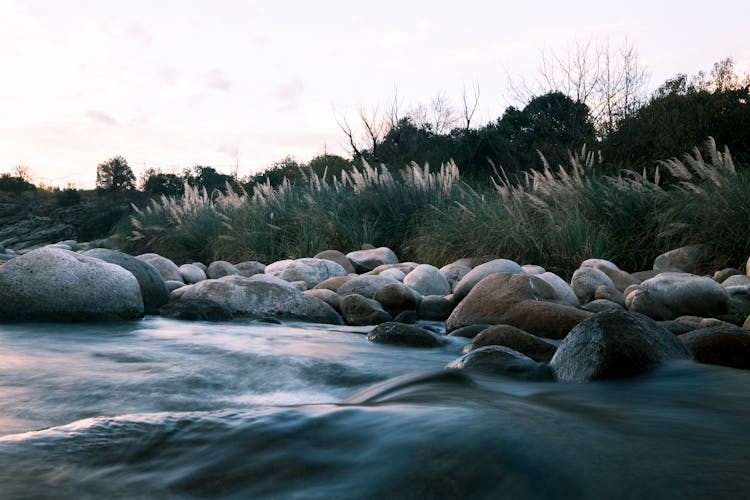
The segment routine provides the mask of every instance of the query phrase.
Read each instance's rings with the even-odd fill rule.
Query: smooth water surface
[[[421,349],[371,344],[363,334],[370,329],[302,324],[271,325],[249,322],[207,323],[148,318],[139,322],[85,325],[57,324],[0,325],[0,498],[178,498],[182,497],[299,498],[664,498],[747,497],[750,493],[750,373],[683,362],[634,379],[584,384],[520,381],[505,377],[442,371],[442,367],[459,356],[466,339],[452,338],[440,349]]]

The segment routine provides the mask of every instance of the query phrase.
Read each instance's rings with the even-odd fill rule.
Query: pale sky
[[[577,40],[608,38],[615,46],[628,37],[651,74],[652,89],[680,71],[692,74],[726,57],[733,57],[740,72],[750,71],[750,2],[718,0],[712,2],[635,0],[629,2],[577,1],[558,2],[446,1],[293,1],[45,0],[0,0],[0,173],[9,172],[15,164],[28,164],[37,181],[60,186],[94,187],[96,165],[113,156],[124,155],[137,175],[150,166],[172,171],[202,163],[229,174],[238,155],[240,176],[257,172],[290,153],[303,162],[324,151],[345,155],[345,139],[337,126],[333,110],[352,115],[359,108],[386,104],[397,86],[403,109],[429,101],[440,90],[458,104],[464,85],[481,87],[480,122],[498,118],[509,103],[506,72],[533,77],[543,48],[562,51]]]

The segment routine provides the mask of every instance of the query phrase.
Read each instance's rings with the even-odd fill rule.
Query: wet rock
[[[424,296],[433,295],[438,295],[443,296],[451,293],[451,288],[445,276],[441,273],[439,269],[433,266],[426,264],[420,264],[404,277],[404,284],[409,286]]]
[[[377,301],[370,299],[358,294],[351,294],[341,297],[341,307],[342,315],[346,324],[354,326],[376,325],[392,320],[391,315],[387,313]]]
[[[193,264],[184,264],[179,267],[180,273],[182,277],[182,281],[187,284],[193,284],[204,280],[208,278],[205,272],[199,267]]]
[[[178,301],[195,300],[207,300],[227,309],[235,316],[242,316],[256,318],[274,318],[306,321],[315,323],[342,324],[342,320],[333,308],[320,299],[308,296],[290,286],[269,282],[257,277],[262,276],[266,279],[277,279],[270,276],[256,275],[250,278],[239,276],[228,276],[218,279],[209,279],[193,285],[186,286],[172,293],[171,297]]]
[[[177,265],[171,260],[158,254],[152,253],[147,253],[136,256],[136,258],[150,264],[155,267],[165,281],[169,280],[180,281],[183,279]]]
[[[500,273],[518,273],[525,274],[520,265],[513,261],[505,259],[496,259],[477,266],[464,276],[454,287],[453,293],[458,301],[463,300],[477,284],[485,278],[493,274]]]
[[[0,320],[87,321],[128,319],[141,318],[145,312],[139,284],[135,276],[120,266],[65,250],[53,248],[41,248],[17,257],[0,266]]]
[[[448,336],[454,336],[472,339],[481,332],[493,325],[487,324],[474,324],[455,329],[448,334]]]
[[[336,263],[340,265],[345,270],[347,274],[351,274],[356,272],[355,268],[349,259],[341,252],[337,250],[325,250],[320,252],[313,257],[316,259],[323,259],[331,261]]]
[[[332,277],[346,276],[347,272],[342,266],[330,260],[309,258],[303,258],[294,260],[284,260],[275,262],[266,266],[265,270],[265,274],[278,277],[290,282],[301,281],[305,282],[308,288],[312,288],[321,282]]]
[[[746,286],[750,285],[750,276],[742,275],[734,275],[725,279],[721,284],[724,288],[735,286]]]
[[[514,326],[532,334],[542,337],[559,340],[564,338],[574,327],[592,315],[590,312],[563,304],[534,300],[525,300],[514,304],[503,314],[498,323]]]
[[[679,338],[692,354],[695,360],[701,363],[724,366],[741,369],[750,369],[750,331],[734,326],[719,326],[715,327],[703,328],[680,335]]]
[[[209,264],[207,271],[208,278],[213,279],[218,279],[227,276],[240,276],[241,274],[237,268],[231,263],[226,261],[218,260],[220,261],[215,261]]]
[[[511,306],[524,300],[558,301],[558,296],[554,289],[545,281],[538,277],[524,274],[494,273],[486,277],[476,285],[466,297],[456,307],[446,322],[446,327],[449,332],[466,325],[481,323],[497,324],[503,322],[502,318]],[[464,279],[471,277],[469,273]]]
[[[400,284],[400,282],[392,279],[374,275],[359,275],[361,276],[348,277],[347,281],[338,288],[337,293],[342,296],[353,294],[358,294],[368,298],[373,298],[378,291],[387,285],[394,284]]]
[[[117,251],[108,249],[98,248],[84,252],[82,255],[99,259],[106,262],[120,266],[134,275],[139,284],[141,295],[144,305],[144,312],[147,314],[156,314],[161,306],[168,302],[170,290],[158,270],[148,263],[138,259],[130,255]]]
[[[584,267],[575,271],[571,279],[571,287],[582,305],[594,299],[594,295],[597,288],[601,286],[605,286],[615,288],[615,286],[611,279],[602,271],[589,267]]]
[[[417,312],[412,310],[404,311],[400,312],[397,316],[396,315],[393,321],[406,324],[413,324],[418,322],[420,318]]]
[[[328,289],[332,291],[337,292],[342,285],[355,277],[348,274],[348,276],[341,276],[327,279],[319,283],[312,288],[316,289]]]
[[[474,337],[472,341],[464,347],[464,354],[489,345],[499,345],[507,347],[521,353],[538,362],[549,362],[552,358],[557,348],[556,346],[522,330],[508,325],[496,325],[488,328],[482,331]]]
[[[388,264],[396,264],[400,261],[394,252],[388,248],[384,247],[361,250],[348,253],[346,256],[352,263],[357,272],[367,272],[372,270],[381,265]]]
[[[385,285],[374,293],[373,299],[380,303],[386,311],[394,317],[403,311],[411,310],[415,310],[422,297],[416,291],[400,282],[395,282]]]
[[[680,341],[673,334],[645,316],[624,311],[609,311],[594,315],[575,327],[560,345],[550,364],[558,379],[562,381],[579,382],[631,376],[646,372],[669,360],[690,359],[691,355]]]
[[[313,289],[302,292],[306,295],[318,298],[318,299],[322,300],[332,307],[333,309],[339,313],[341,312],[341,297],[337,293],[327,289]]]
[[[457,369],[472,370],[495,374],[510,376],[517,378],[536,380],[546,380],[554,378],[548,365],[544,363],[538,363],[529,357],[504,346],[492,345],[475,349],[456,360],[446,366],[447,369]]]
[[[596,313],[613,310],[623,310],[626,308],[624,306],[606,299],[596,299],[584,305],[583,309],[592,313]]]
[[[658,256],[655,260],[653,266],[653,270],[661,272],[671,272],[696,274],[700,273],[705,264],[708,253],[706,247],[702,245],[691,245],[671,250]]]
[[[450,315],[454,308],[454,304],[443,296],[441,295],[427,295],[420,301],[417,307],[417,311],[421,319],[436,321],[445,321]]]
[[[250,277],[254,275],[260,274],[264,274],[266,266],[262,263],[257,261],[245,261],[235,265],[235,267],[239,272],[241,276]]]
[[[377,326],[368,334],[367,339],[373,342],[415,347],[436,347],[441,345],[441,340],[434,334],[425,329],[407,324],[396,322],[386,322]]]
[[[170,318],[175,319],[199,321],[227,321],[233,319],[232,311],[226,305],[220,304],[210,300],[195,299],[191,300],[182,300],[168,303],[160,308],[160,315]]]
[[[662,273],[654,278],[645,281],[636,289],[628,294],[626,298],[626,306],[631,311],[641,313],[658,320],[667,320],[686,315],[691,315],[707,317],[724,314],[728,311],[729,303],[729,296],[723,287],[711,278],[684,273]]]
[[[732,276],[738,275],[742,275],[742,272],[737,269],[733,268],[725,268],[715,272],[712,278],[719,283],[723,283],[726,279]]]

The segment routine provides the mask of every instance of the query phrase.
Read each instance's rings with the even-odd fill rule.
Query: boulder
[[[513,261],[505,259],[496,259],[477,266],[465,275],[454,287],[453,293],[456,297],[456,300],[460,301],[469,294],[470,291],[481,281],[489,275],[500,273],[511,274],[525,274],[520,265]]]
[[[274,276],[263,274],[256,274],[246,278],[251,281],[262,282],[272,284],[293,290],[299,290],[298,286],[296,286],[292,283]],[[239,277],[245,278],[243,275]]]
[[[744,317],[750,314],[750,285],[743,286],[736,286],[724,287],[729,297],[728,314],[740,317]]]
[[[416,347],[437,347],[443,342],[434,334],[423,328],[397,322],[385,322],[375,327],[367,336],[368,340],[377,343],[382,343],[405,346]]]
[[[669,360],[690,359],[691,355],[679,339],[671,333],[646,316],[622,311],[607,311],[592,316],[574,328],[560,345],[550,364],[557,378],[562,381],[573,382],[582,382],[631,376],[646,372]]]
[[[449,333],[448,336],[453,336],[466,338],[473,339],[477,335],[488,328],[493,325],[485,324],[474,324],[458,328]]]
[[[729,310],[729,296],[723,287],[711,278],[684,273],[662,273],[657,276],[645,281],[637,288],[629,293],[626,298],[626,306],[631,311],[641,313],[658,320],[667,320],[686,315],[690,315],[707,317],[724,314]]]
[[[522,330],[508,325],[496,325],[488,328],[482,331],[474,337],[472,341],[464,347],[464,353],[483,347],[490,345],[499,345],[507,347],[521,353],[538,362],[549,362],[552,358],[557,348],[556,346]]]
[[[241,276],[250,277],[254,275],[260,274],[264,274],[266,266],[262,263],[257,261],[245,261],[235,265],[235,267],[239,272]]]
[[[387,313],[377,301],[370,299],[358,294],[349,294],[341,298],[341,309],[342,315],[346,324],[354,326],[376,325],[382,323],[393,320],[391,315]]]
[[[605,259],[596,258],[592,258],[583,261],[578,268],[590,267],[588,268],[595,268],[603,271],[604,273],[604,268],[614,271],[619,271],[620,269],[617,265],[610,261]]]
[[[419,316],[416,311],[401,311],[393,320],[393,321],[406,324],[413,324],[419,322]]]
[[[562,278],[555,274],[550,272],[546,272],[536,276],[547,282],[556,292],[559,300],[564,303],[573,307],[580,307],[580,301],[568,283],[563,280]]]
[[[405,275],[409,273],[419,265],[413,262],[406,262],[402,263],[390,264],[385,264],[378,266],[365,274],[372,275],[380,275],[385,272],[392,270],[397,270],[403,272]]]
[[[194,262],[191,264],[199,268],[205,273],[207,272],[208,267],[204,264],[201,262]]]
[[[144,312],[147,314],[157,314],[160,307],[169,301],[169,289],[158,270],[150,264],[125,253],[113,250],[101,248],[85,251],[82,255],[99,259],[108,263],[118,265],[133,274],[138,282],[144,306]]]
[[[233,319],[233,315],[230,309],[226,305],[220,304],[210,300],[195,299],[170,302],[160,308],[160,315],[168,318],[185,320],[202,321],[227,321]]]
[[[323,281],[319,283],[312,288],[316,289],[327,289],[332,291],[337,292],[342,285],[355,277],[347,274],[347,276],[342,276],[330,278]]]
[[[577,325],[592,315],[590,312],[563,304],[536,300],[524,300],[511,305],[497,323],[514,326],[537,336],[558,340],[563,338]]]
[[[603,299],[596,299],[582,306],[584,310],[594,313],[596,313],[613,310],[623,310],[626,308],[622,305],[609,300]]]
[[[375,292],[373,299],[380,303],[386,311],[394,317],[403,311],[416,310],[417,306],[421,299],[421,296],[416,291],[400,282],[394,282],[386,285]]]
[[[340,314],[341,310],[341,297],[337,293],[327,289],[314,289],[302,292],[306,295],[314,297],[324,301]]]
[[[388,248],[384,247],[368,249],[351,252],[346,255],[356,270],[361,273],[370,271],[383,264],[396,264],[400,261],[394,252]]]
[[[653,270],[661,272],[671,272],[697,274],[701,272],[706,262],[708,255],[706,247],[702,245],[691,245],[671,250],[656,257],[653,266]]]
[[[172,280],[166,280],[165,284],[169,292],[171,292],[178,289],[183,287],[186,286],[184,282],[180,281]]]
[[[443,296],[441,295],[427,295],[420,301],[417,307],[417,311],[421,319],[436,321],[445,321],[450,315],[454,308],[454,304]]]
[[[401,284],[399,281],[375,275],[362,275],[349,278],[338,288],[337,293],[342,296],[353,294],[358,294],[368,298],[373,298],[378,291],[387,285],[397,283]]]
[[[459,369],[472,370],[496,374],[511,376],[518,378],[536,380],[544,380],[553,378],[548,365],[544,363],[539,363],[528,357],[507,347],[498,345],[490,345],[473,350],[447,365],[445,369]]]
[[[182,279],[178,266],[170,259],[154,253],[147,253],[136,256],[136,258],[150,264],[155,267],[165,281],[170,280],[181,281]]]
[[[184,287],[172,293],[170,302],[175,301],[203,300],[212,302],[230,311],[233,316],[241,316],[259,319],[272,318],[307,321],[316,323],[343,324],[340,316],[327,304],[318,298],[307,296],[292,287],[257,279],[238,276],[227,276],[219,279],[211,279]]]
[[[481,323],[495,324],[502,323],[503,315],[515,304],[525,300],[558,301],[558,296],[554,289],[545,281],[539,277],[523,274],[501,273],[493,273],[481,280],[458,305],[453,311],[446,322],[446,327],[448,332],[467,325]]]
[[[600,286],[595,290],[594,295],[594,300],[604,299],[621,305],[624,309],[625,305],[625,297],[622,292],[615,288],[606,286]]]
[[[680,335],[679,338],[692,354],[695,360],[701,363],[724,366],[741,369],[750,369],[750,331],[734,326],[720,326],[699,329]]]
[[[431,295],[439,295],[443,296],[451,293],[451,288],[445,276],[441,273],[439,269],[428,264],[420,264],[404,277],[404,284],[409,286],[424,296]]]
[[[317,259],[322,259],[334,262],[341,266],[345,270],[347,274],[352,274],[356,272],[355,268],[349,259],[341,252],[337,250],[325,250],[318,253],[312,258]]]
[[[742,275],[742,272],[740,270],[733,268],[724,268],[724,269],[716,271],[713,276],[713,279],[719,283],[723,283],[726,279],[732,276],[738,275]]]
[[[750,276],[744,275],[734,275],[727,278],[720,284],[725,287],[741,286],[745,286],[750,285]]]
[[[525,273],[531,275],[540,275],[545,273],[546,271],[543,267],[536,265],[523,265],[522,268]]]
[[[237,268],[231,263],[226,261],[218,260],[220,261],[215,261],[209,264],[206,274],[211,279],[218,279],[227,276],[240,276],[241,274]]]
[[[446,265],[440,268],[441,273],[445,276],[452,290],[459,281],[467,274],[471,271],[473,267],[468,259],[462,259]]]
[[[204,280],[208,278],[205,272],[199,267],[193,264],[184,264],[179,267],[180,273],[182,277],[182,281],[187,284],[193,284]]]
[[[602,264],[595,264],[593,268],[601,271],[609,277],[612,281],[616,290],[623,292],[628,286],[639,284],[643,281],[624,271],[611,268]]]
[[[118,265],[58,248],[41,248],[21,255],[0,266],[0,320],[63,321],[115,320],[141,318],[145,312],[139,283],[131,272]]]
[[[290,282],[299,281],[304,281],[309,289],[321,282],[329,278],[348,275],[347,271],[340,265],[330,260],[311,258],[304,258],[293,260],[284,260],[275,262],[266,266],[265,270],[265,274],[278,277]]]
[[[583,267],[575,271],[571,279],[570,286],[582,305],[594,299],[594,294],[597,288],[601,286],[607,286],[615,289],[615,286],[611,279],[603,272],[597,269],[590,267]]]
[[[401,270],[396,268],[390,268],[392,269],[387,269],[378,274],[379,276],[396,280],[402,282],[407,275]]]

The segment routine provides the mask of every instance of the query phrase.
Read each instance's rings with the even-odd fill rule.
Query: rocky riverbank
[[[245,262],[177,263],[154,253],[133,256],[117,251],[66,241],[29,251],[11,251],[0,246],[0,321],[90,321],[133,320],[151,313],[184,320],[223,321],[241,317],[274,322],[288,320],[373,327],[367,338],[373,342],[427,348],[445,343],[445,335],[471,337],[461,358],[450,364],[450,368],[499,372],[524,378],[581,382],[643,373],[666,361],[693,359],[698,362],[750,369],[750,277],[735,269],[722,269],[710,276],[695,275],[703,249],[687,246],[659,256],[651,270],[628,273],[607,260],[591,259],[582,262],[569,282],[537,265],[521,265],[508,259],[462,259],[439,269],[431,265],[400,261],[390,248],[367,248],[346,254],[330,249],[313,257],[269,263]]]

